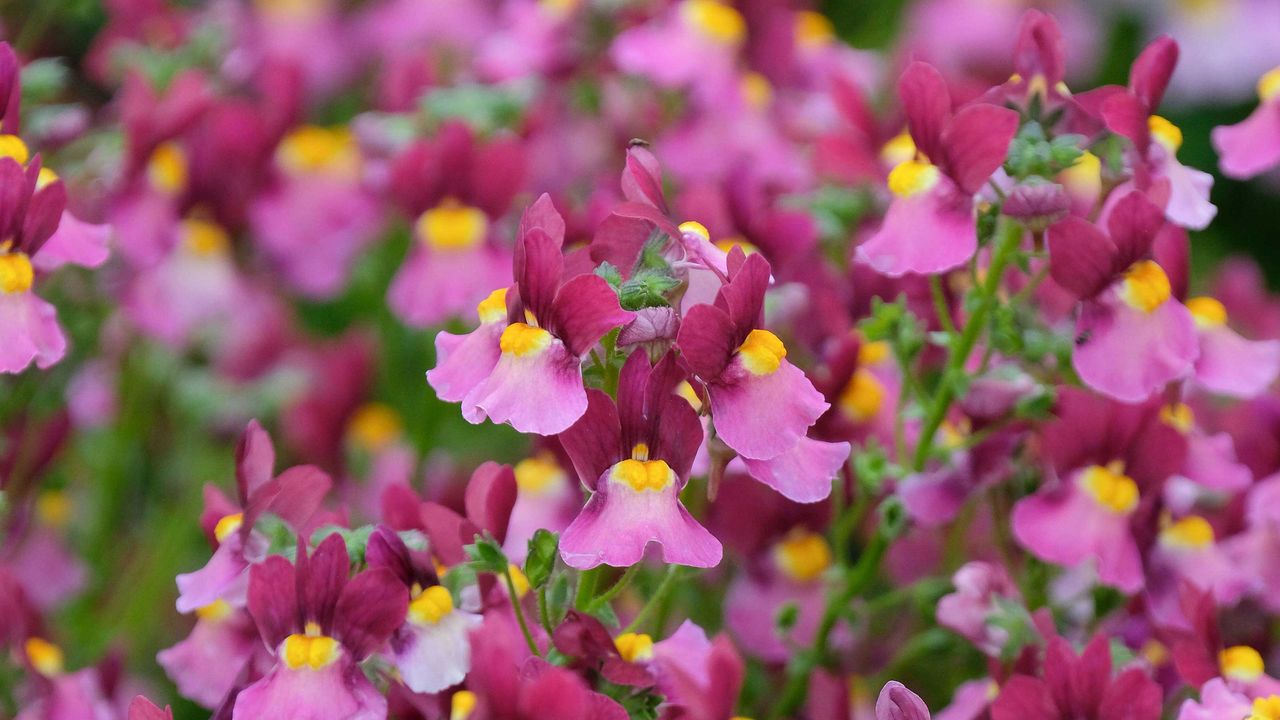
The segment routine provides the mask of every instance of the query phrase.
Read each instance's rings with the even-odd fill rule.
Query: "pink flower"
[[[391,571],[380,567],[366,570],[348,579],[350,563],[343,538],[335,533],[324,540],[309,558],[305,542],[299,541],[296,565],[279,556],[272,556],[252,568],[247,606],[267,647],[276,655],[277,663],[272,671],[243,690],[236,697],[233,715],[234,720],[254,720],[267,717],[307,717],[316,720],[381,720],[387,713],[386,698],[367,680],[358,663],[385,643],[393,631],[402,624],[408,611],[408,593]]]
[[[1212,142],[1219,155],[1220,168],[1225,175],[1239,179],[1250,178],[1280,164],[1280,67],[1266,73],[1258,82],[1259,105],[1250,116],[1238,124],[1216,127],[1211,134]]]
[[[1077,325],[1077,338],[1072,357],[1075,369],[1086,384],[1104,394],[1126,402],[1138,402],[1191,371],[1199,353],[1193,318],[1188,309],[1173,297],[1171,280],[1160,265],[1147,257],[1161,234],[1178,230],[1165,223],[1159,209],[1139,192],[1131,192],[1114,205],[1107,219],[1108,234],[1080,217],[1069,217],[1048,228],[1051,274],[1057,284],[1074,293],[1082,302]]]
[[[1195,378],[1198,383],[1213,392],[1243,398],[1255,397],[1266,391],[1280,372],[1280,340],[1247,340],[1227,326],[1228,316],[1225,306],[1214,297],[1202,296],[1187,300],[1186,305],[1194,319],[1200,343],[1200,353],[1195,365]]]
[[[929,64],[915,61],[903,74],[898,85],[916,155],[897,165],[889,175],[888,186],[895,196],[879,230],[857,248],[857,258],[881,273],[895,277],[908,273],[931,274],[947,271],[968,261],[978,248],[974,196],[1003,163],[1020,120],[1013,110],[984,103],[970,104],[953,115],[951,95],[941,74]]]
[[[951,579],[956,591],[939,600],[937,608],[938,623],[960,634],[988,655],[999,658],[1009,639],[1007,629],[990,621],[1003,610],[1002,604],[1021,602],[1021,594],[1003,567],[979,561],[965,563]]]
[[[634,315],[619,308],[617,296],[604,279],[594,275],[579,275],[563,281],[564,258],[561,253],[565,225],[545,194],[523,214],[514,265],[517,294],[497,290],[478,307],[483,324],[466,337],[442,333],[436,337],[439,360],[427,379],[443,400],[461,401],[463,417],[474,424],[486,419],[509,423],[520,431],[552,436],[565,430],[587,411],[587,394],[582,380],[581,359],[608,331],[629,321]]]
[[[753,476],[791,499],[809,503],[828,497],[831,480],[848,457],[848,443],[825,443],[807,437],[808,430],[830,406],[801,370],[786,360],[786,347],[776,335],[762,328],[763,299],[769,279],[769,264],[759,255],[744,256],[738,247],[729,256],[728,282],[719,290],[714,305],[696,305],[687,312],[676,340],[683,358],[706,387],[717,436],[740,455]]]
[[[1157,720],[1161,717],[1162,700],[1160,687],[1138,668],[1129,668],[1113,678],[1109,641],[1104,635],[1097,635],[1077,657],[1068,642],[1057,636],[1049,638],[1043,662],[1043,679],[1018,673],[1005,682],[991,709],[992,720]]]
[[[930,720],[930,712],[920,697],[897,681],[889,681],[882,689],[876,703],[875,710],[875,720]]]
[[[664,562],[699,567],[714,567],[721,560],[721,544],[686,511],[679,499],[704,434],[696,413],[675,391],[682,375],[672,354],[650,369],[645,352],[633,352],[620,374],[617,406],[602,391],[589,391],[587,412],[559,437],[583,485],[594,494],[560,538],[560,554],[568,565],[584,570],[602,564],[626,568],[641,560],[650,541],[660,544]]]
[[[171,647],[158,652],[156,660],[183,696],[209,709],[217,709],[232,689],[245,669],[262,649],[251,617],[242,609],[235,609],[223,599],[197,610],[197,621],[188,637]]]

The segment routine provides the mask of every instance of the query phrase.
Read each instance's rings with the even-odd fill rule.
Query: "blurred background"
[[[42,294],[54,301],[70,340],[69,358],[46,372],[0,377],[0,420],[8,437],[0,472],[13,482],[40,474],[35,523],[55,529],[67,546],[22,555],[34,574],[59,569],[58,582],[76,590],[50,611],[72,668],[115,654],[158,689],[154,696],[178,701],[154,660],[156,652],[185,636],[190,622],[174,613],[174,575],[203,565],[209,547],[197,524],[206,482],[230,488],[233,445],[246,417],[261,416],[277,440],[280,469],[301,460],[324,463],[336,471],[364,477],[380,444],[393,441],[410,445],[426,473],[458,474],[486,459],[514,462],[529,453],[528,439],[504,427],[467,425],[455,407],[438,401],[422,378],[433,363],[432,330],[407,327],[388,309],[384,295],[411,242],[408,222],[391,221],[385,239],[354,259],[351,279],[340,295],[320,300],[289,297],[289,315],[305,342],[291,348],[277,369],[244,382],[212,369],[213,361],[198,344],[174,349],[135,337],[118,326],[111,303],[92,293],[88,271],[73,271]],[[1193,263],[1199,278],[1231,254],[1253,256],[1272,287],[1280,283],[1280,178],[1273,172],[1248,183],[1221,177],[1208,135],[1214,126],[1239,122],[1257,106],[1256,78],[1280,63],[1280,3],[1267,0],[1199,0],[1028,3],[1015,0],[831,0],[818,6],[842,41],[890,64],[917,55],[977,81],[1002,82],[1018,16],[1030,4],[1056,13],[1069,38],[1069,85],[1076,89],[1126,81],[1129,65],[1147,40],[1168,32],[1182,43],[1182,60],[1162,113],[1183,130],[1182,163],[1214,174],[1212,200],[1219,213],[1208,229],[1193,233]],[[47,59],[28,68],[23,77],[36,128],[74,107],[94,119],[114,116],[120,71],[139,70],[154,78],[171,77],[182,68],[236,63],[234,16],[278,10],[306,12],[313,5],[345,18],[358,16],[380,1],[264,0],[254,3],[205,3],[151,0],[0,0],[0,34],[27,60]],[[88,131],[53,154],[65,165],[85,167],[81,189],[91,198],[110,179],[96,168],[118,163],[124,140],[93,121]],[[326,125],[346,124],[371,107],[370,84],[358,80],[307,105],[308,121]],[[603,14],[655,15],[664,3],[582,0],[600,6]],[[113,56],[105,73],[101,54],[106,37],[129,37],[138,42]],[[159,18],[197,18],[179,40]],[[178,717],[202,717],[194,705],[178,704]],[[335,45],[317,39],[313,53],[330,53]],[[97,411],[109,421],[82,422]],[[379,71],[362,67],[361,79]],[[113,283],[110,272],[94,282]],[[259,99],[265,113],[272,98]]]

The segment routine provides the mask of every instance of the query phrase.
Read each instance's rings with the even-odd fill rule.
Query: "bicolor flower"
[[[55,307],[38,297],[33,291],[38,254],[57,229],[66,205],[65,185],[51,173],[42,168],[39,156],[28,158],[26,146],[14,135],[0,135],[0,373],[18,373],[34,362],[42,370],[59,361],[66,351],[66,339],[57,321]]]
[[[795,526],[760,554],[759,571],[742,573],[730,586],[726,600],[726,624],[744,651],[769,662],[783,662],[790,656],[792,643],[804,644],[811,642],[821,622],[825,595],[828,587],[825,577],[833,561],[832,549],[823,536],[801,526]],[[785,634],[773,620],[788,606],[796,609],[795,624]],[[847,641],[847,630],[842,626],[836,630],[834,643],[841,644]]]
[[[1191,371],[1200,353],[1192,313],[1173,296],[1169,275],[1149,255],[1160,234],[1177,230],[1165,224],[1161,211],[1139,192],[1131,192],[1114,205],[1107,219],[1108,233],[1079,217],[1069,217],[1048,228],[1051,275],[1058,285],[1074,293],[1082,302],[1077,323],[1077,337],[1071,360],[1082,381],[1099,392],[1126,402],[1138,402]]]
[[[341,291],[353,266],[357,253],[373,240],[380,227],[379,205],[361,183],[362,157],[354,136],[349,129],[303,126],[291,132],[280,143],[275,160],[279,175],[274,185],[256,198],[249,208],[249,216],[255,239],[278,265],[284,278],[306,296],[321,299],[332,297]]]
[[[617,296],[604,279],[590,273],[563,280],[564,259],[561,253],[565,224],[545,194],[524,213],[515,258],[516,292],[496,291],[478,307],[482,325],[466,337],[442,333],[437,336],[438,363],[427,378],[442,399],[462,403],[463,417],[476,424],[488,417],[493,422],[510,424],[519,431],[551,436],[565,430],[587,411],[587,394],[582,380],[581,359],[608,331],[629,321],[634,315],[619,308]]]
[[[438,583],[435,569],[427,554],[411,551],[400,537],[384,527],[379,527],[370,538],[366,552],[367,561],[371,568],[384,568],[393,573],[408,590],[410,599],[404,622],[391,635],[389,649],[402,682],[412,691],[420,693],[437,693],[462,681],[470,668],[471,649],[468,637],[470,630],[481,622],[481,616],[458,608],[448,588]]]
[[[721,544],[686,511],[679,498],[704,435],[696,412],[675,391],[683,376],[672,354],[651,368],[643,350],[631,354],[620,374],[617,405],[603,391],[589,390],[586,414],[559,437],[584,487],[593,493],[584,508],[560,536],[560,553],[567,565],[584,570],[602,564],[625,568],[641,561],[650,542],[660,544],[664,562],[699,567],[715,567],[722,557]]]
[[[922,62],[913,62],[902,75],[898,85],[916,155],[900,163],[889,173],[888,186],[894,197],[879,229],[857,248],[857,258],[881,273],[897,277],[908,273],[931,274],[947,271],[968,261],[977,250],[975,196],[1004,161],[1020,120],[1011,109],[980,102],[965,107],[953,114],[951,96],[944,78],[934,67]]]
[[[1043,660],[1043,679],[1024,674],[1015,674],[1005,682],[991,708],[991,720],[1157,720],[1161,717],[1162,696],[1160,687],[1139,668],[1131,667],[1113,677],[1110,644],[1105,635],[1096,635],[1078,657],[1066,640],[1057,636],[1049,637]]]
[[[547,450],[515,463],[513,468],[518,491],[517,498],[512,508],[503,550],[513,562],[522,563],[526,558],[528,542],[539,528],[558,533],[563,531],[573,519],[581,504],[581,495],[577,485],[555,455]]]
[[[15,720],[79,720],[87,718],[109,720],[116,717],[116,711],[100,668],[88,667],[75,671],[67,671],[64,665],[64,654],[62,648],[40,636],[29,636],[22,642],[19,658],[34,680],[32,693],[23,703]]]
[[[1176,520],[1166,519],[1157,537],[1157,542],[1149,557],[1148,585],[1151,607],[1150,611],[1160,624],[1172,626],[1186,620],[1179,613],[1179,592],[1183,583],[1190,583],[1211,593],[1222,606],[1233,606],[1255,582],[1246,571],[1217,539],[1215,528],[1204,516],[1191,514]]]
[[[665,14],[650,23],[626,30],[616,37],[610,50],[610,56],[624,72],[642,76],[659,86],[671,88],[714,82],[732,72],[739,49],[747,37],[747,24],[742,15],[732,4],[718,0],[682,0],[671,6]]]
[[[729,280],[718,293],[714,305],[698,305],[687,311],[676,341],[683,357],[699,380],[705,385],[717,436],[738,453],[753,476],[794,501],[813,502],[828,496],[832,479],[848,456],[849,444],[823,442],[807,437],[808,430],[830,407],[803,372],[786,360],[787,348],[775,334],[762,328],[764,293],[769,281],[769,265],[759,254],[744,257],[740,248],[734,248],[729,255]]]
[[[997,622],[1009,607],[1021,607],[1021,594],[1006,570],[1002,566],[979,561],[965,563],[951,578],[956,591],[939,599],[936,612],[938,624],[960,634],[989,656],[1000,657],[1010,639],[1008,625]]]
[[[187,613],[211,606],[221,600],[235,607],[243,607],[248,579],[246,572],[250,564],[261,560],[267,549],[267,538],[254,530],[255,522],[266,512],[275,513],[300,533],[319,506],[332,484],[329,476],[313,466],[296,466],[274,476],[275,451],[269,436],[256,420],[250,422],[238,443],[236,454],[236,485],[239,504],[232,504],[213,486],[205,488],[206,508],[201,518],[201,525],[217,548],[208,563],[200,570],[177,576],[176,581],[180,593],[176,605],[178,612]]]
[[[1193,317],[1199,338],[1200,352],[1195,364],[1195,381],[1212,392],[1243,398],[1255,397],[1267,390],[1280,372],[1280,340],[1249,341],[1228,326],[1228,314],[1223,303],[1209,295],[1187,299],[1186,305]]]
[[[1245,720],[1275,720],[1280,718],[1280,696],[1273,695],[1265,697],[1252,698],[1242,693],[1232,690],[1222,678],[1213,678],[1200,688],[1198,699],[1189,698],[1183,701],[1176,716],[1176,720],[1219,720],[1223,718],[1241,718]]]
[[[247,605],[265,644],[276,657],[275,667],[265,676],[243,689],[235,699],[233,720],[253,720],[270,717],[303,717],[315,720],[384,720],[388,701],[365,676],[358,663],[382,646],[404,620],[408,611],[408,592],[390,570],[374,567],[349,578],[350,562],[343,537],[332,533],[309,557],[305,543],[300,540],[295,565],[280,556],[271,556],[251,570]]]
[[[217,600],[196,610],[197,620],[188,637],[157,654],[156,661],[175,684],[180,694],[206,708],[217,709],[232,689],[248,664],[262,651],[251,616],[241,608],[234,608],[225,600]]]
[[[1217,127],[1212,131],[1211,140],[1219,156],[1220,167],[1224,175],[1239,179],[1251,178],[1280,164],[1280,66],[1264,74],[1257,84],[1259,105],[1249,117],[1237,124]]]
[[[414,144],[395,160],[390,169],[389,190],[403,210],[414,218],[413,246],[388,290],[387,302],[404,323],[421,328],[441,322],[472,308],[495,287],[508,285],[510,277],[506,269],[510,254],[495,243],[494,225],[507,211],[524,180],[526,159],[521,145],[513,138],[500,138],[481,144],[466,125],[446,124],[435,139]]]

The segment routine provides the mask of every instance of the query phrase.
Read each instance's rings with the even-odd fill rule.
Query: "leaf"
[[[543,587],[550,578],[553,571],[558,553],[558,536],[545,529],[538,529],[528,542],[528,551],[524,572],[531,586],[536,589]]]

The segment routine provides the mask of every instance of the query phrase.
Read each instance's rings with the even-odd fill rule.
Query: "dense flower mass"
[[[1106,3],[955,0],[851,4],[774,0],[115,0],[105,4],[23,0],[0,10],[0,719],[88,720],[1280,720],[1280,298],[1270,233],[1280,161],[1280,0]]]

